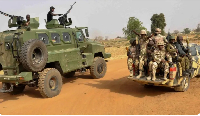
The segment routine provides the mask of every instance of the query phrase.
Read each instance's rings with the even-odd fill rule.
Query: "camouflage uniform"
[[[175,44],[178,50],[179,56],[180,54],[179,61],[181,62],[180,67],[181,65],[183,74],[187,72],[188,73],[190,73],[190,69],[189,71],[190,67],[190,61],[188,57],[187,58],[188,49],[185,48],[180,40],[183,40],[183,37],[181,36],[177,36],[177,42]]]
[[[155,49],[153,40],[149,40],[149,42],[147,46],[147,64],[148,64],[152,65],[153,57],[153,53]],[[148,69],[148,75],[151,75],[149,74],[151,70],[152,69]]]
[[[130,42],[131,46],[128,48],[127,53],[128,58],[127,61],[128,68],[130,72],[130,75],[132,78],[133,74],[133,63],[135,67],[135,72],[137,72],[138,68],[138,62],[139,64],[138,59],[136,55],[136,45],[133,45],[133,41],[134,43],[136,39],[134,38],[135,39],[131,39]]]
[[[170,55],[166,53],[166,50],[164,48],[161,50],[157,48],[156,48],[153,53],[153,62],[152,60],[149,64],[149,70],[151,73],[151,75],[146,79],[150,80],[152,78],[153,81],[157,80],[156,79],[156,71],[158,67],[162,67],[164,64],[164,80],[168,79],[167,78],[167,74],[169,73],[169,65],[167,61],[165,61],[165,57],[167,57],[168,61],[170,59]],[[158,41],[157,45],[159,46],[160,45],[164,45],[164,42],[162,41]],[[166,62],[161,62],[164,61]]]
[[[174,36],[170,36],[169,39],[170,42],[167,44],[166,48],[167,52],[171,55],[174,61],[176,61],[177,56],[177,52],[176,45],[172,42],[174,39],[174,43],[175,42],[175,38]],[[170,62],[172,62],[172,59],[170,59]]]
[[[165,36],[163,36],[159,33],[161,33],[161,29],[157,28],[155,30],[155,36],[152,37],[152,40],[154,41],[156,48],[157,46],[157,42],[159,41],[163,41],[166,45],[168,42]]]
[[[147,46],[148,42],[149,44],[149,40],[147,36],[146,38],[146,31],[145,30],[141,30],[141,31],[140,35],[143,35],[141,34],[145,35],[142,39],[142,36],[139,36],[141,38],[139,40],[140,48],[139,63],[139,75],[135,78],[140,78],[142,75],[143,67],[144,65],[147,61],[147,48],[146,50]]]

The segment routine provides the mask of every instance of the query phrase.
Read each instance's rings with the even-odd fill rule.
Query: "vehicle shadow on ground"
[[[36,87],[30,87],[26,86],[24,91],[22,93],[14,95],[12,95],[9,93],[0,93],[0,103],[2,103],[6,101],[15,100],[21,99],[19,98],[25,95],[29,97],[40,99],[46,99],[42,97],[40,93],[38,88]],[[69,78],[64,78],[63,76],[63,84],[67,83],[71,83],[75,82],[76,79],[78,79],[78,76],[76,76]],[[2,86],[1,83],[0,86]]]
[[[155,86],[147,88],[140,84],[135,82],[128,79],[127,78],[128,76],[118,79],[108,80],[96,80],[97,84],[90,83],[86,84],[86,85],[94,87],[100,89],[108,89],[112,92],[123,94],[131,95],[136,97],[140,97],[141,98],[147,96],[155,96],[167,93],[174,92],[175,92],[173,88],[170,88],[158,86],[157,87]]]

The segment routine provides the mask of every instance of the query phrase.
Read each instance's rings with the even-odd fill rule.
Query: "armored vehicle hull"
[[[102,78],[106,73],[107,67],[105,59],[111,57],[111,53],[105,53],[105,49],[103,45],[99,43],[95,42],[88,41],[87,37],[89,37],[88,31],[88,27],[78,27],[72,28],[59,26],[55,27],[52,27],[54,20],[53,20],[45,25],[52,28],[48,29],[37,29],[39,24],[36,19],[31,19],[30,23],[30,27],[26,27],[20,28],[16,30],[10,30],[2,32],[0,36],[0,70],[3,70],[4,74],[0,76],[0,82],[2,82],[3,87],[0,91],[5,92],[17,94],[23,91],[26,85],[30,87],[38,87],[40,92],[43,97],[48,98],[54,97],[60,93],[62,86],[62,76],[66,77],[66,78],[74,76],[76,71],[85,71],[89,69],[92,77],[96,79]],[[83,32],[83,29],[85,29],[86,37]]]

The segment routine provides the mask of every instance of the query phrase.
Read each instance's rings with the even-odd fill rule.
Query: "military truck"
[[[163,86],[167,87],[174,88],[175,91],[179,92],[183,92],[188,90],[190,83],[190,79],[198,75],[200,75],[200,63],[199,65],[200,59],[200,54],[198,54],[194,45],[192,47],[189,43],[185,45],[190,49],[189,53],[191,57],[190,59],[191,63],[190,69],[191,71],[191,73],[185,76],[182,75],[182,69],[178,66],[180,62],[176,61],[173,61],[173,65],[170,67],[169,71],[170,71],[168,75],[167,76],[167,80],[164,80],[164,69],[162,68],[158,68],[156,72],[156,79],[155,81],[149,80],[147,78],[148,68],[145,68],[149,66],[144,66],[144,74],[140,79],[138,79],[135,77],[128,77],[128,79],[129,79],[136,82],[141,84],[142,85],[146,88],[148,88],[154,86]],[[147,73],[145,73],[146,70]],[[134,69],[134,64],[133,67]],[[134,71],[135,73],[135,70]]]
[[[17,27],[17,30],[11,30],[3,31],[0,36],[0,70],[3,70],[4,74],[0,76],[0,82],[2,82],[2,86],[1,92],[8,93],[17,94],[23,92],[26,85],[30,87],[38,87],[41,94],[45,98],[50,98],[56,96],[61,92],[62,84],[62,76],[67,77],[72,77],[77,70],[84,70],[89,69],[91,76],[95,79],[103,78],[106,73],[107,67],[105,59],[111,57],[111,53],[105,53],[105,49],[103,45],[99,43],[90,41],[87,37],[89,37],[88,27],[78,27],[72,28],[68,27],[72,24],[71,18],[66,19],[61,16],[62,22],[64,18],[64,23],[59,22],[57,19],[54,19],[49,22],[46,22],[46,29],[38,29],[39,25],[39,19],[38,17],[30,19],[30,24],[27,26],[23,26],[23,18],[16,16],[11,16],[8,22],[8,27]]]

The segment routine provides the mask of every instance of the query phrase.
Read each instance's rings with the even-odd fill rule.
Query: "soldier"
[[[162,41],[166,44],[169,42],[167,41],[166,37],[161,35],[161,29],[157,28],[155,30],[154,37],[153,35],[152,39],[154,42],[156,47],[157,45],[157,41],[161,40]]]
[[[147,45],[149,42],[149,37],[150,39],[153,35],[152,33],[152,35],[147,37],[146,35],[147,35],[146,31],[145,30],[141,30],[140,34],[139,34],[133,30],[134,33],[139,36],[139,42],[140,48],[139,63],[139,75],[135,78],[139,78],[138,79],[142,76],[143,68],[144,65],[147,64],[147,56],[146,52],[147,50],[146,51]]]
[[[53,18],[53,16],[61,16],[63,14],[53,14],[55,8],[52,6],[51,5],[50,10],[47,15],[47,22],[50,22]]]
[[[131,46],[130,46],[127,51],[128,61],[127,59],[128,68],[130,72],[130,77],[134,76],[133,75],[133,67],[132,67],[134,63],[135,68],[135,72],[137,72],[138,68],[138,59],[136,55],[136,39],[134,38],[130,40],[130,42]]]
[[[160,41],[157,41],[157,45],[158,45],[156,49],[154,50],[153,55],[153,61],[149,63],[150,75],[151,76],[147,77],[147,80],[153,79],[151,80],[155,81],[156,79],[156,71],[158,67],[158,66],[164,68],[164,80],[167,80],[167,75],[169,72],[169,65],[167,61],[165,60],[166,56],[169,61],[170,56],[169,58],[169,55],[166,54],[166,51],[164,47],[164,43],[161,39]]]
[[[181,62],[181,64],[183,75],[186,75],[188,72],[190,74],[191,73],[189,69],[190,69],[190,60],[188,58],[188,54],[189,50],[184,47],[182,41],[183,41],[183,37],[181,36],[177,36],[177,42],[175,44],[178,50],[178,52],[180,56],[180,58],[179,58]]]
[[[27,22],[26,20],[25,26],[28,26],[30,23],[30,15],[28,13],[26,16]]]
[[[170,61],[171,63],[173,58],[173,61],[176,61],[178,54],[177,55],[178,51],[176,48],[175,41],[175,37],[173,36],[169,36],[169,44],[167,44],[166,49],[168,53],[172,56],[172,60],[171,58]]]
[[[150,65],[151,65],[151,64],[153,60],[153,53],[155,49],[154,44],[155,44],[153,40],[149,40],[149,43],[147,45],[147,64]],[[148,72],[148,76],[150,76],[151,69],[149,67]]]

